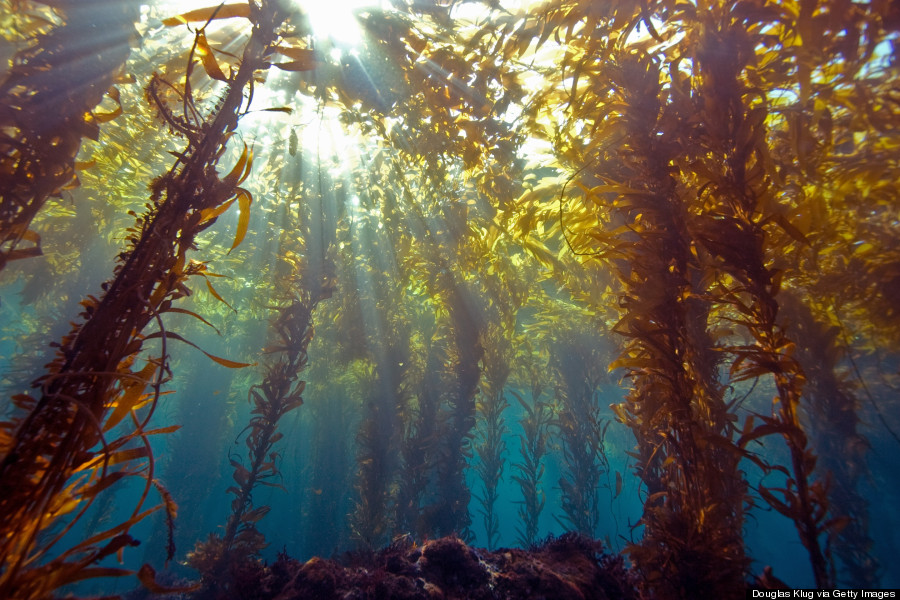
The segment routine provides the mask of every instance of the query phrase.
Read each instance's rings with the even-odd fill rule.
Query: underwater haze
[[[745,586],[899,588],[900,574],[889,562],[900,553],[900,404],[900,7],[884,0],[331,0],[226,0],[0,0],[0,597],[12,600],[170,592],[197,598],[239,598],[236,573],[281,560],[357,556],[454,535],[475,549],[536,548],[547,538],[575,531],[622,558],[641,598],[743,598]]]

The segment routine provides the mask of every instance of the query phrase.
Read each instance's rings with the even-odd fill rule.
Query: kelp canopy
[[[4,69],[0,81],[0,350],[5,404],[0,431],[0,597],[18,599],[126,591],[140,582],[151,591],[179,591],[235,598],[235,572],[281,548],[302,559],[454,534],[486,548],[529,544],[569,530],[602,540],[631,563],[645,598],[743,597],[744,584],[770,563],[788,584],[807,587],[900,585],[888,562],[897,549],[897,391],[900,342],[900,79],[898,6],[890,1],[388,1],[355,4],[272,0],[227,3],[112,0],[0,0]]]

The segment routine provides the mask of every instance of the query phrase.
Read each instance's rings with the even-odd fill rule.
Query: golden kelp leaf
[[[172,425],[170,426],[156,428],[151,430],[143,431],[140,435],[146,436],[162,434],[172,433],[178,430],[183,426],[179,425]]]
[[[66,551],[62,556],[64,557],[70,554],[74,554],[85,548],[88,548],[108,539],[115,537],[124,532],[129,530],[132,526],[158,510],[161,506],[156,506],[143,511],[124,522],[84,540],[72,548]],[[109,543],[113,544],[114,540]]]
[[[233,310],[231,311],[237,312],[215,289],[209,281],[208,278],[206,281],[207,287],[211,294],[218,300],[227,306]]]
[[[111,112],[101,113],[90,113],[89,120],[95,123],[105,123],[110,121],[114,119],[123,114],[123,110],[120,104],[116,109]]]
[[[308,57],[298,60],[281,63],[272,63],[272,65],[286,71],[297,72],[307,71],[315,69],[317,62],[315,58],[313,50],[308,50]]]
[[[206,21],[239,17],[250,18],[250,9],[249,2],[245,4],[239,4],[219,5],[193,10],[182,14],[178,16],[165,19],[162,21],[165,26],[176,26],[183,23]]]
[[[234,202],[237,198],[231,198],[230,200],[216,207],[204,209],[201,212],[200,225],[208,221],[216,218],[225,212]]]
[[[197,51],[201,58],[202,63],[208,75],[212,78],[227,83],[228,79],[222,71],[217,62],[209,45],[205,35],[202,31],[197,33]]]
[[[168,332],[158,332],[148,335],[146,339],[161,338],[172,338],[183,342],[199,350],[209,358],[221,365],[230,368],[243,368],[256,365],[258,363],[243,363],[220,357],[211,354],[205,351],[194,343],[175,333],[166,331]]]
[[[230,173],[222,180],[233,185],[237,185],[244,181],[249,175],[252,165],[253,153],[245,144],[244,149],[238,161]]]
[[[149,362],[140,371],[133,374],[140,380],[124,379],[122,385],[124,392],[120,398],[116,401],[115,408],[108,418],[103,427],[104,432],[108,431],[114,427],[125,418],[140,400],[148,383],[159,365]]]
[[[239,207],[239,215],[238,224],[233,244],[229,251],[229,253],[237,247],[243,240],[248,229],[250,213],[250,206],[252,202],[252,196],[250,192],[242,188],[238,188],[238,194],[237,198]]]
[[[187,309],[180,308],[174,307],[170,307],[163,312],[173,312],[177,313],[186,314],[195,318],[199,320],[210,327],[217,332],[217,334],[221,335],[220,331],[208,321],[204,318],[198,314],[194,312]]]
[[[144,447],[128,449],[115,452],[109,455],[108,465],[110,466],[127,462],[141,458],[149,457],[148,447]]]
[[[306,71],[314,69],[317,63],[316,54],[314,50],[308,48],[286,47],[276,48],[277,52],[294,60],[282,63],[273,63],[273,65],[287,71]]]

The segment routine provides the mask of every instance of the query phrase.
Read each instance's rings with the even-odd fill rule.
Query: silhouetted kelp
[[[308,364],[308,349],[314,335],[313,314],[320,302],[331,297],[335,290],[333,244],[336,229],[335,212],[328,204],[326,191],[321,184],[323,166],[318,164],[320,184],[316,194],[298,195],[296,212],[286,211],[275,273],[275,289],[271,302],[275,315],[271,321],[263,381],[249,390],[253,416],[242,432],[248,450],[246,466],[234,458],[230,458],[237,486],[230,486],[227,491],[234,496],[223,535],[211,534],[207,541],[199,543],[188,556],[187,563],[201,573],[203,589],[199,594],[206,598],[232,598],[241,576],[241,565],[258,555],[266,545],[265,538],[255,525],[271,510],[269,505],[255,506],[253,496],[259,485],[285,489],[273,480],[282,477],[277,465],[281,454],[274,451],[274,445],[285,436],[277,430],[279,423],[286,414],[301,406],[306,382],[299,377]]]
[[[99,125],[122,114],[119,92],[113,85],[130,52],[129,45],[136,34],[134,24],[139,15],[139,4],[131,0],[122,1],[110,0],[87,2],[65,0],[52,3],[62,18],[62,23],[36,39],[12,58],[12,67],[0,85],[0,233],[0,271],[11,260],[41,255],[40,236],[30,228],[33,219],[50,197],[59,195],[63,189],[77,185],[75,158],[84,137],[96,140],[99,134]],[[111,112],[95,110],[106,94],[119,106]],[[20,247],[23,241],[31,243],[26,247]]]
[[[101,300],[89,295],[83,302],[82,323],[63,339],[48,374],[38,379],[40,399],[22,393],[13,400],[28,416],[4,424],[0,470],[0,511],[9,525],[2,530],[0,592],[6,598],[44,598],[62,585],[92,577],[132,575],[127,569],[92,566],[104,558],[139,543],[128,534],[130,527],[163,506],[168,511],[170,527],[176,508],[170,496],[154,478],[153,457],[148,436],[178,428],[146,429],[168,371],[167,341],[182,338],[164,328],[161,316],[168,312],[185,312],[171,304],[189,292],[186,283],[191,276],[205,276],[205,264],[186,261],[197,234],[212,224],[226,202],[240,190],[236,186],[249,171],[249,156],[246,150],[234,170],[221,180],[214,169],[238,120],[245,89],[257,70],[268,66],[264,60],[282,15],[276,5],[267,6],[258,13],[255,29],[243,53],[241,66],[228,81],[228,91],[219,110],[201,122],[183,118],[188,145],[169,172],[153,182],[151,199],[129,236],[130,249],[121,254],[112,280],[105,285]],[[138,477],[147,481],[129,519],[52,556],[49,551],[71,530],[99,493],[126,477]],[[142,369],[134,365],[146,340],[161,339],[160,357],[148,359]],[[106,439],[107,432],[130,416],[133,426],[114,442]],[[164,503],[151,509],[142,509],[153,486],[160,492]],[[152,590],[154,570],[146,564],[138,575]],[[154,322],[160,331],[146,335],[142,331]],[[150,404],[148,413],[139,417],[135,408]],[[234,367],[244,365],[215,357],[222,365]],[[56,531],[48,538],[42,535],[56,525]],[[185,104],[192,98],[187,88]],[[43,565],[39,559],[53,557]],[[168,558],[175,553],[170,544]]]
[[[541,400],[541,389],[539,381],[532,386],[530,401],[526,401],[519,393],[512,390],[510,392],[522,408],[523,414],[519,421],[522,431],[519,437],[520,443],[521,462],[512,463],[516,473],[512,478],[519,486],[522,497],[521,505],[517,513],[523,525],[516,528],[517,538],[516,542],[522,547],[529,547],[537,542],[539,533],[539,524],[540,516],[546,504],[546,494],[541,486],[545,469],[543,461],[548,449],[548,428],[552,420],[552,412],[547,403]]]
[[[610,422],[600,418],[600,384],[606,378],[603,348],[594,336],[571,330],[567,335],[561,333],[551,346],[551,367],[558,382],[556,388],[557,413],[551,424],[561,442],[565,473],[560,479],[562,517],[557,519],[566,531],[573,531],[589,538],[595,537],[600,514],[599,505],[600,477],[610,470],[605,449],[605,434]]]
[[[833,575],[834,579],[858,587],[877,587],[879,563],[871,553],[872,541],[869,535],[868,503],[858,490],[859,481],[867,474],[865,456],[870,444],[859,432],[858,402],[851,382],[839,373],[838,363],[845,350],[839,326],[830,327],[816,318],[811,309],[795,294],[783,290],[780,295],[779,322],[797,344],[796,357],[807,379],[804,391],[804,404],[812,440],[820,456],[818,468],[828,482],[830,520],[836,525],[829,533],[829,543],[842,568],[841,576]]]

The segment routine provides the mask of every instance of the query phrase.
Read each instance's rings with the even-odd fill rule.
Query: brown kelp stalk
[[[252,417],[245,429],[248,458],[246,465],[231,458],[236,485],[227,489],[233,496],[230,514],[222,537],[212,533],[207,541],[199,544],[188,558],[188,563],[200,571],[208,597],[229,598],[234,594],[235,575],[242,565],[256,557],[265,546],[265,538],[255,525],[270,511],[270,506],[254,506],[253,495],[258,486],[283,487],[272,480],[280,476],[277,464],[280,455],[272,449],[284,435],[277,431],[279,422],[285,415],[303,404],[302,394],[307,383],[299,378],[308,363],[308,349],[314,335],[313,313],[320,302],[332,296],[335,285],[332,251],[336,225],[336,217],[323,184],[323,168],[320,163],[318,193],[299,197],[296,213],[288,207],[282,232],[274,285],[275,317],[271,325],[267,350],[272,356],[266,361],[263,381],[249,390],[249,398],[253,406]]]
[[[234,495],[231,505],[232,511],[220,542],[214,535],[189,557],[189,561],[198,568],[213,586],[223,592],[228,590],[226,580],[221,579],[234,552],[238,559],[254,555],[265,546],[264,538],[254,524],[269,512],[269,506],[254,507],[252,494],[258,485],[279,486],[269,480],[277,477],[279,473],[276,464],[278,454],[272,451],[274,446],[284,435],[277,432],[278,423],[283,416],[303,403],[302,394],[306,383],[298,378],[308,361],[307,350],[313,336],[312,313],[320,301],[329,297],[332,291],[331,282],[327,281],[313,289],[295,289],[293,298],[286,306],[280,307],[273,325],[273,350],[278,352],[277,357],[269,360],[262,383],[251,388],[250,397],[253,407],[253,415],[247,427],[248,432],[245,440],[249,461],[246,467],[234,459],[230,461],[235,470],[234,477],[238,487],[231,486],[228,491]],[[205,554],[214,550],[214,568],[210,571]]]
[[[425,373],[421,386],[416,395],[417,405],[416,418],[407,426],[401,448],[403,462],[398,491],[396,525],[398,531],[415,533],[419,539],[435,536],[429,515],[421,510],[429,483],[432,477],[433,458],[436,454],[441,416],[439,390],[450,376],[444,368],[449,362],[446,325],[441,323],[429,342],[425,366]]]
[[[565,472],[558,482],[562,491],[562,518],[557,519],[567,531],[575,531],[592,538],[596,535],[599,516],[598,496],[601,475],[609,470],[603,441],[610,422],[600,419],[599,390],[601,381],[605,376],[605,365],[593,339],[578,332],[566,332],[572,335],[561,335],[551,349],[551,367],[557,377],[556,398],[559,408],[553,424],[562,443]]]
[[[12,67],[0,86],[0,271],[10,260],[40,255],[40,238],[29,226],[48,199],[75,182],[75,159],[84,137],[96,140],[99,134],[98,125],[121,114],[121,107],[109,113],[91,112],[108,92],[118,103],[118,91],[111,87],[114,77],[129,56],[130,37],[136,35],[134,24],[139,16],[139,3],[132,0],[104,0],[97,2],[65,0],[50,3],[62,15],[63,23],[36,39],[12,58]],[[19,247],[24,240],[30,243],[27,247]]]
[[[356,489],[359,496],[352,518],[353,535],[367,548],[376,549],[388,542],[393,529],[394,503],[400,463],[400,443],[403,426],[402,419],[411,395],[408,390],[407,375],[410,360],[408,347],[394,346],[385,347],[377,359],[371,393],[366,402],[366,414],[357,436],[357,460],[358,468]]]
[[[741,77],[746,69],[754,69],[754,38],[741,21],[741,14],[729,14],[725,5],[697,32],[695,52],[700,77],[697,92],[704,99],[702,135],[698,136],[704,170],[707,174],[704,212],[691,224],[696,240],[715,257],[734,283],[721,282],[716,296],[740,315],[736,320],[752,337],[755,344],[729,347],[735,358],[731,368],[732,380],[739,381],[771,373],[778,391],[772,416],[762,416],[764,423],[754,428],[749,421],[739,445],[772,433],[781,434],[790,452],[790,473],[783,487],[771,490],[760,484],[758,490],[766,502],[793,522],[809,555],[817,588],[834,585],[828,561],[819,537],[829,529],[827,492],[822,481],[814,480],[816,459],[800,421],[799,410],[806,377],[794,354],[795,345],[777,323],[780,272],[767,266],[765,226],[773,221],[788,229],[784,221],[776,221],[767,209],[778,174],[769,172],[772,163],[766,137],[767,100],[758,88],[748,86]]]
[[[480,374],[479,362],[483,351],[480,341],[477,317],[473,312],[473,306],[463,300],[463,292],[449,283],[454,278],[448,273],[440,275],[443,284],[452,286],[445,290],[448,297],[444,306],[450,315],[443,318],[430,342],[425,377],[418,395],[418,412],[403,442],[402,449],[404,461],[398,496],[398,527],[415,533],[421,538],[455,534],[466,535],[471,521],[468,512],[470,493],[465,481],[465,469],[471,454],[471,440],[475,422],[475,395]]]
[[[602,76],[615,107],[600,126],[616,134],[617,148],[597,155],[598,168],[587,185],[614,197],[614,215],[624,226],[621,235],[609,238],[623,258],[617,269],[625,292],[620,304],[624,315],[614,329],[628,340],[624,352],[610,367],[625,367],[634,385],[623,405],[616,406],[617,416],[631,428],[638,442],[637,469],[648,494],[644,507],[642,540],[628,549],[634,561],[644,574],[646,584],[659,598],[732,597],[741,589],[746,565],[742,540],[743,506],[747,489],[738,470],[739,454],[733,449],[731,420],[717,378],[717,361],[707,327],[709,307],[700,294],[703,270],[692,250],[687,224],[689,197],[680,188],[671,166],[683,131],[679,113],[663,103],[670,93],[662,86],[659,60],[639,49],[616,49]]]
[[[374,363],[374,371],[365,396],[365,414],[356,438],[358,471],[355,485],[358,496],[352,518],[353,535],[365,548],[374,549],[388,543],[395,527],[397,483],[400,477],[401,442],[412,393],[409,378],[411,362],[410,339],[410,325],[400,302],[391,296],[396,293],[397,274],[385,253],[374,252],[369,255],[375,264],[370,264],[361,257],[357,259],[355,279],[360,293],[360,309],[366,328],[364,333],[365,345]],[[351,233],[362,247],[377,249],[384,238],[376,238],[379,230],[370,222],[362,222]],[[385,307],[384,311],[377,311],[377,307]]]
[[[808,379],[804,392],[804,404],[808,413],[812,439],[820,454],[818,468],[830,478],[830,516],[838,526],[832,534],[834,554],[843,566],[842,580],[855,587],[877,587],[879,564],[871,552],[872,541],[869,534],[868,502],[858,489],[859,481],[867,474],[866,457],[869,443],[859,430],[861,424],[857,411],[860,403],[846,374],[841,375],[839,365],[845,354],[840,328],[824,323],[802,299],[785,290],[781,292],[779,321],[790,323],[791,338],[797,341],[796,357]]]
[[[509,361],[510,348],[505,336],[504,328],[498,323],[490,323],[486,328],[484,339],[485,354],[483,359],[484,373],[480,396],[476,406],[478,424],[477,431],[480,439],[475,446],[475,454],[477,461],[474,468],[481,481],[483,491],[480,496],[476,494],[476,499],[481,506],[481,512],[486,534],[486,547],[492,551],[497,545],[499,533],[499,520],[496,510],[496,503],[499,497],[498,488],[503,476],[506,448],[504,437],[508,432],[503,413],[509,406],[504,389],[511,369]]]
[[[436,466],[436,493],[430,508],[436,535],[467,534],[471,519],[468,512],[468,506],[471,495],[465,480],[465,470],[471,454],[471,443],[476,411],[475,396],[481,373],[479,364],[484,351],[481,341],[483,326],[479,309],[462,278],[455,278],[448,274],[443,282],[445,287],[444,306],[449,314],[451,324],[453,379],[449,388],[444,390],[447,410],[439,440],[438,462]]]
[[[541,486],[544,470],[543,459],[547,452],[548,437],[548,428],[552,420],[552,413],[548,404],[540,398],[542,390],[539,380],[533,380],[531,387],[531,400],[527,403],[517,391],[509,390],[524,410],[519,422],[523,432],[519,435],[521,462],[513,463],[516,474],[511,477],[519,486],[522,496],[521,504],[517,512],[522,525],[516,528],[518,544],[524,548],[528,548],[536,544],[539,538],[539,521],[546,502],[546,495]]]
[[[40,535],[62,517],[128,473],[108,471],[109,466],[136,458],[149,459],[143,475],[151,486],[153,461],[144,427],[150,416],[139,422],[132,412],[136,432],[111,445],[104,440],[104,432],[126,418],[142,399],[143,391],[152,381],[154,406],[165,369],[167,340],[179,337],[163,330],[151,337],[163,340],[162,354],[137,372],[132,368],[145,340],[144,329],[172,308],[173,301],[187,293],[185,282],[192,275],[204,275],[205,265],[186,261],[197,234],[210,225],[226,201],[240,191],[235,188],[250,164],[246,152],[231,174],[220,180],[215,167],[238,121],[245,89],[257,71],[267,66],[265,59],[275,38],[275,29],[283,17],[276,4],[265,2],[260,6],[250,4],[253,32],[243,52],[240,68],[227,81],[227,91],[219,111],[200,122],[183,122],[181,129],[189,143],[171,170],[154,182],[151,202],[132,233],[130,249],[123,253],[100,301],[90,295],[84,302],[83,322],[64,338],[47,375],[38,380],[40,397],[18,396],[14,401],[29,414],[19,422],[5,424],[0,440],[0,514],[5,515],[0,531],[0,596],[11,598],[44,598],[60,585],[86,577],[115,574],[108,569],[91,570],[93,563],[135,542],[127,533],[129,527],[153,510],[140,512],[147,490],[129,520],[68,550],[45,566],[37,563],[57,538],[48,543]],[[133,438],[143,444],[140,448],[121,447]],[[72,480],[81,470],[93,475],[89,478]],[[226,367],[239,365],[219,359]],[[192,99],[186,89],[185,103]]]

